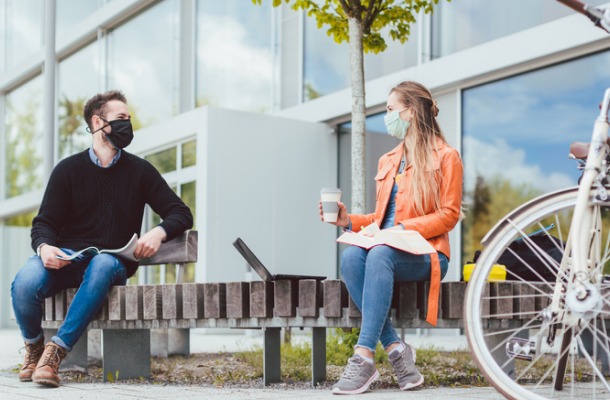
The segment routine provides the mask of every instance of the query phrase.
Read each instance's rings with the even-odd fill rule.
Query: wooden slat
[[[396,314],[398,319],[412,319],[418,317],[417,292],[417,282],[400,282],[395,285],[394,297],[396,302]]]
[[[553,294],[553,288],[548,286],[548,284],[544,283],[533,283],[539,290],[535,290],[535,311],[539,312],[545,309],[551,303]],[[546,296],[542,293],[549,294]]]
[[[330,318],[340,318],[342,315],[342,308],[347,307],[348,299],[347,301],[348,295],[344,282],[339,280],[326,280],[323,284],[323,312],[325,317]]]
[[[198,232],[194,230],[187,230],[180,236],[170,241],[163,243],[162,244],[158,252],[152,257],[140,260],[139,265],[153,265],[164,264],[189,263],[197,261]]]
[[[348,318],[361,318],[361,312],[359,308],[358,308],[356,304],[351,297],[350,295],[348,298]]]
[[[279,317],[292,317],[296,316],[296,309],[298,301],[298,281],[292,280],[279,280],[274,282],[274,316]]]
[[[53,321],[55,312],[54,305],[54,298],[52,297],[46,297],[44,303],[44,319],[47,321]]]
[[[429,294],[430,282],[417,282],[417,306],[419,313],[419,318],[424,320],[427,318],[428,304],[428,298]],[[441,318],[443,312],[442,307],[443,287],[441,284],[438,302],[438,317]]]
[[[484,316],[488,316],[490,315],[491,307],[491,302],[489,298],[490,296],[490,283],[485,283],[485,285],[481,302],[481,315]]]
[[[464,318],[464,304],[466,287],[467,283],[465,282],[447,282],[442,284],[442,315],[444,319],[459,319]]]
[[[227,318],[249,318],[250,312],[250,296],[249,291],[250,287],[249,282],[231,282],[226,285],[227,297]]]
[[[54,295],[54,304],[55,312],[54,319],[57,321],[63,321],[67,312],[66,303],[66,295],[65,290],[63,290]]]
[[[108,320],[108,305],[107,301],[104,301],[97,312],[95,317],[94,318],[95,321],[103,321]]]
[[[65,290],[66,294],[66,315],[71,305],[76,294],[78,289],[76,288],[69,288]]]
[[[319,315],[319,310],[323,303],[322,294],[322,285],[320,281],[311,279],[299,280],[299,298],[297,311],[297,315],[303,317],[312,317],[317,318]]]
[[[226,283],[204,283],[204,318],[226,318]]]
[[[162,315],[162,290],[160,285],[143,285],[143,318],[146,320],[152,320],[161,319]]]
[[[513,292],[513,283],[509,282],[498,282],[490,284],[490,293],[491,297],[490,306],[490,310],[492,318],[507,319],[511,319],[510,315],[514,312],[513,307],[513,302],[511,299]],[[501,317],[506,316],[508,317]]]
[[[125,286],[114,286],[110,288],[107,298],[108,306],[108,320],[125,320]]]
[[[125,287],[125,320],[143,320],[143,286],[130,285]]]
[[[177,319],[182,318],[182,307],[183,303],[182,294],[182,284],[166,284],[162,286],[162,319]]]
[[[255,281],[250,283],[250,316],[260,318],[269,318],[273,316],[273,301],[274,287],[271,282]]]
[[[182,285],[183,313],[183,318],[190,319],[199,319],[204,317],[204,289],[203,284],[197,283],[188,283]]]
[[[522,283],[513,283],[513,293],[515,297],[513,304],[513,310],[518,314],[514,317],[521,319],[527,319],[534,318],[535,304],[535,292],[533,287],[528,284]]]

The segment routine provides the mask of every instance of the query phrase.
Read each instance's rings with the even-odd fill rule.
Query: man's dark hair
[[[86,103],[84,107],[84,113],[83,111],[84,118],[90,130],[93,129],[91,122],[92,116],[95,115],[103,116],[105,113],[105,107],[108,101],[117,100],[127,104],[127,101],[125,96],[121,91],[117,90],[111,90],[106,92],[97,94],[89,99]]]

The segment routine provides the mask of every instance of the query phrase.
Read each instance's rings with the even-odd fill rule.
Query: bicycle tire
[[[569,229],[579,187],[572,187],[538,197],[516,209],[496,225],[484,239],[486,245],[477,262],[466,292],[465,311],[465,322],[466,334],[474,359],[489,382],[507,398],[517,400],[572,398],[610,398],[610,387],[605,377],[601,375],[599,362],[591,359],[601,355],[610,358],[607,334],[603,338],[606,345],[602,346],[599,338],[602,333],[595,328],[599,322],[610,318],[610,313],[597,306],[579,318],[573,318],[570,323],[559,327],[570,337],[564,342],[562,337],[559,351],[555,348],[540,344],[549,339],[557,325],[552,318],[548,318],[550,311],[545,302],[550,303],[555,282],[536,283],[519,281],[516,276],[506,276],[534,293],[533,298],[537,306],[532,313],[501,314],[491,304],[502,302],[512,304],[525,300],[527,296],[514,292],[508,295],[488,293],[487,278],[498,259],[516,239],[527,237],[535,230],[546,229],[545,234],[551,234],[552,228],[563,243],[568,242],[565,229]],[[512,353],[504,359],[496,360],[493,355],[503,351],[505,346],[525,351],[518,346],[512,347],[514,343],[530,343],[529,350],[536,343],[536,351],[531,361],[519,360],[526,357],[526,353]],[[595,199],[597,192],[593,188],[589,197],[590,210],[610,217],[610,200],[603,202]],[[581,333],[588,330],[592,331],[594,352],[585,347],[579,338]],[[600,219],[600,235],[607,239],[610,230],[610,218]],[[605,294],[598,303],[610,309],[610,302],[605,298],[610,289],[607,284],[599,284],[599,291]],[[600,260],[610,259],[610,239],[600,253]],[[523,342],[521,338],[533,332],[534,342]],[[494,331],[490,323],[494,319],[502,329]],[[540,264],[552,262],[541,255]],[[514,379],[511,375],[512,360],[515,364]],[[549,229],[549,220],[554,220],[557,225]],[[578,353],[589,354],[591,358],[578,357]],[[546,316],[547,325],[538,322]],[[549,331],[541,331],[546,325]],[[603,268],[603,263],[599,263],[599,269]],[[564,390],[554,390],[559,387]]]

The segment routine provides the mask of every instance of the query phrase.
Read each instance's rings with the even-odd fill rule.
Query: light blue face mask
[[[384,122],[387,130],[389,134],[401,140],[405,138],[407,130],[410,125],[410,121],[405,121],[400,118],[399,114],[407,108],[404,108],[401,110],[392,111],[384,116]]]

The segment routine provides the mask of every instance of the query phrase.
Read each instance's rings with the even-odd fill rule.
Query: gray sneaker
[[[334,394],[359,394],[365,392],[372,383],[379,378],[379,373],[373,364],[365,360],[362,356],[356,354],[350,358],[341,378],[333,387],[332,392]]]
[[[405,349],[400,352],[392,352],[388,357],[396,375],[399,386],[401,390],[408,390],[419,386],[423,384],[424,378],[420,373],[415,365],[416,357],[415,350],[407,344],[403,343]]]

